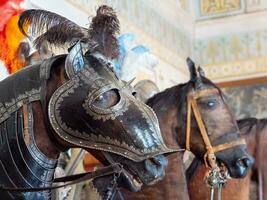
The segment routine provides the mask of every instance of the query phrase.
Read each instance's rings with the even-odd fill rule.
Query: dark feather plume
[[[81,40],[88,38],[88,34],[86,30],[75,23],[64,17],[54,13],[48,11],[31,9],[32,10],[27,10],[22,13],[19,20],[18,24],[20,30],[23,34],[31,39],[36,38],[34,42],[37,49],[44,43],[49,44],[53,46],[63,46],[71,44],[76,41]],[[29,34],[28,32],[25,28],[29,28]]]
[[[76,42],[80,40],[84,42],[88,42],[87,29],[83,29],[81,28],[78,30],[74,30],[76,29],[72,28],[71,31],[69,27],[69,31],[70,32],[66,31],[66,28],[64,24],[60,24],[51,28],[43,34],[37,37],[33,42],[36,49],[40,49],[43,44],[47,45],[48,46],[52,45],[53,46],[65,46],[69,47],[76,43]]]
[[[93,52],[98,52],[105,56],[106,57],[112,59],[117,58],[119,54],[119,47],[118,42],[115,35],[119,34],[120,29],[119,25],[119,21],[114,10],[110,7],[105,5],[101,6],[97,9],[97,11],[96,16],[92,18],[92,21],[89,28],[89,36],[91,41],[96,43],[98,45],[94,48]]]

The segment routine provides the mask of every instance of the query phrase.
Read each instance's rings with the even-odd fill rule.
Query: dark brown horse
[[[20,29],[25,33],[24,27],[31,27],[31,32],[38,38],[34,41],[37,46],[45,42],[55,45],[63,45],[69,42],[73,44],[68,55],[62,55],[50,58],[41,63],[26,67],[17,73],[0,82],[0,175],[0,189],[1,199],[50,199],[50,191],[40,192],[16,192],[15,190],[20,188],[24,190],[31,188],[50,187],[53,181],[53,177],[59,153],[73,147],[79,147],[88,150],[105,165],[119,163],[124,167],[119,177],[121,185],[134,191],[140,190],[142,184],[151,185],[163,178],[167,160],[162,154],[173,151],[166,147],[162,139],[157,118],[151,108],[136,100],[128,89],[128,85],[118,79],[112,70],[110,60],[116,57],[118,53],[118,47],[115,35],[118,31],[118,20],[113,10],[106,6],[101,6],[97,11],[97,15],[93,19],[89,29],[82,28],[67,19],[53,13],[41,10],[31,10],[23,12],[19,22]]]
[[[157,94],[148,100],[147,104],[152,107],[158,117],[163,137],[169,147],[175,147],[186,148],[186,129],[188,109],[188,98],[192,93],[198,94],[198,98],[196,98],[197,106],[205,125],[212,145],[224,144],[241,138],[240,133],[235,121],[222,96],[222,92],[209,80],[198,73],[193,63],[188,59],[191,78],[187,83],[175,86]],[[134,199],[134,200],[143,199],[166,199],[171,200],[178,199],[184,200],[189,199],[183,163],[183,153],[168,156],[169,162],[164,180],[153,186],[144,188],[141,193],[135,194],[126,191],[117,193],[117,198]],[[246,145],[237,145],[235,146],[215,153],[219,163],[224,163],[227,167],[231,176],[237,178],[244,177],[254,160],[248,154],[246,150]],[[191,116],[191,131],[190,144],[191,150],[199,159],[203,159],[206,149],[205,144],[201,135],[198,123],[196,121],[193,112]],[[100,194],[104,193],[103,186],[104,182],[101,178],[93,181],[95,186]]]
[[[238,125],[240,129],[242,136],[246,139],[248,146],[248,151],[256,158],[256,162],[248,176],[242,179],[238,179],[229,180],[225,186],[222,191],[222,199],[233,200],[238,200],[261,199],[259,200],[267,199],[267,162],[264,157],[267,153],[264,147],[267,145],[267,119],[261,119],[250,118],[246,119],[238,120]],[[209,199],[209,190],[203,181],[205,174],[205,167],[203,163],[197,159],[195,159],[190,167],[187,172],[188,176],[188,187],[191,200],[204,200]],[[258,189],[252,192],[255,194],[250,194],[250,186],[253,179],[257,181]]]

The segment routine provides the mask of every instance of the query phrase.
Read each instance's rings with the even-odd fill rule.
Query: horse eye
[[[217,105],[217,102],[214,100],[209,100],[206,105],[208,105],[206,106],[210,109],[214,109]]]
[[[110,108],[114,106],[119,102],[120,98],[120,96],[118,90],[114,89],[107,91],[103,93],[96,98],[95,99],[93,103],[92,104],[96,107],[100,107],[98,108],[105,109]]]

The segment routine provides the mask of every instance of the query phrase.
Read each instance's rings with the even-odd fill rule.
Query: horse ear
[[[78,41],[71,49],[69,53],[66,58],[65,65],[65,69],[66,73],[68,76],[70,78],[74,76],[85,67],[85,64],[83,52],[82,45],[80,41]]]
[[[23,63],[27,61],[26,60],[30,53],[30,44],[27,42],[21,42],[18,47],[16,53],[17,58],[23,62]]]
[[[197,73],[196,69],[195,64],[191,59],[189,56],[186,60],[190,73],[190,80],[192,80],[196,78],[197,77]]]
[[[201,77],[205,77],[205,73],[203,69],[203,67],[202,69],[199,65],[198,68],[198,72]]]

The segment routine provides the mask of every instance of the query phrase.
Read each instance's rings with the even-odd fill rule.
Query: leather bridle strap
[[[83,173],[74,175],[67,176],[59,178],[54,179],[54,182],[58,183],[61,182],[70,182],[65,184],[57,186],[45,187],[22,188],[18,187],[17,188],[13,187],[6,187],[2,185],[0,185],[0,191],[3,190],[11,192],[23,192],[21,193],[30,192],[38,192],[56,189],[60,188],[79,183],[89,180],[105,176],[110,175],[116,173],[120,173],[122,170],[122,165],[118,163],[116,163],[109,166],[97,169],[96,171]]]
[[[191,109],[192,109],[202,137],[204,143],[206,148],[206,152],[204,156],[204,161],[207,168],[213,168],[217,167],[215,153],[223,150],[231,148],[235,146],[247,144],[246,143],[244,139],[240,139],[230,142],[223,144],[218,145],[213,147],[211,144],[210,140],[200,113],[197,104],[196,99],[202,96],[209,94],[217,94],[219,90],[215,89],[204,89],[199,92],[190,94],[187,99],[187,118],[186,139],[186,150],[190,151],[190,142],[191,122]]]
[[[233,148],[231,147],[242,145],[246,145],[246,140],[242,138],[243,139],[234,140],[234,141],[223,144],[218,145],[213,147],[213,149],[214,153],[225,150],[226,149]]]

